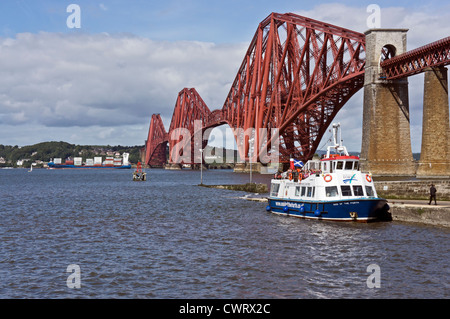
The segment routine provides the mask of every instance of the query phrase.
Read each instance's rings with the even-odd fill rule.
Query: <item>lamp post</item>
[[[200,163],[201,169],[201,184],[199,185],[203,185],[203,175],[202,171],[203,163],[203,149],[199,149],[199,150],[201,154],[201,159]]]
[[[249,142],[250,152],[249,150],[250,156],[249,160],[250,162],[250,185],[252,182],[252,162],[253,148],[253,144],[254,140],[252,137],[250,140],[249,138]]]

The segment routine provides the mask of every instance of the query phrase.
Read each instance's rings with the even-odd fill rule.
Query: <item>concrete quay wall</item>
[[[438,202],[443,200],[446,201],[450,201],[450,179],[448,180],[423,180],[401,181],[375,181],[375,187],[379,196],[390,199],[418,199],[429,200],[429,193],[430,185],[434,184],[437,191],[436,197]]]
[[[410,222],[443,227],[450,227],[450,180],[415,180],[413,181],[375,181],[375,185],[378,195],[388,199],[389,206],[393,221]],[[437,190],[437,205],[432,204],[428,206],[429,198],[429,189],[431,184],[434,184]]]
[[[393,221],[409,222],[444,227],[450,227],[450,202],[438,202],[438,205],[428,205],[426,201],[391,200],[388,200]]]

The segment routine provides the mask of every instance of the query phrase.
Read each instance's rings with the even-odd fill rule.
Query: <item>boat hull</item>
[[[266,209],[275,214],[290,216],[307,219],[355,222],[369,222],[387,220],[391,220],[389,212],[389,207],[385,199],[378,198],[329,201],[307,201],[272,198],[268,198],[269,204]]]

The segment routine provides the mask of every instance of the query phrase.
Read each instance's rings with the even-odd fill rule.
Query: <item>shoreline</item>
[[[392,215],[393,221],[397,221],[417,223],[435,226],[450,228],[450,201],[438,201],[436,206],[435,204],[428,205],[428,200],[416,200],[388,199],[388,203],[390,206],[390,211]]]
[[[266,184],[258,183],[248,183],[244,184],[233,184],[215,185],[199,184],[198,186],[202,187],[211,188],[222,189],[238,191],[242,191],[259,194],[263,194],[268,193],[268,187]]]

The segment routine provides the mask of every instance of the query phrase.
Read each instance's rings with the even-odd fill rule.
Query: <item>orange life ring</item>
[[[373,181],[372,180],[371,176],[366,174],[366,179],[369,183]]]
[[[293,177],[292,173],[289,173],[289,180],[292,180],[293,178]]]
[[[299,175],[298,180],[300,184],[301,180],[302,182],[303,176],[300,172]]]
[[[324,177],[324,181],[327,182],[331,182],[332,180],[332,176],[330,174],[326,174]]]

